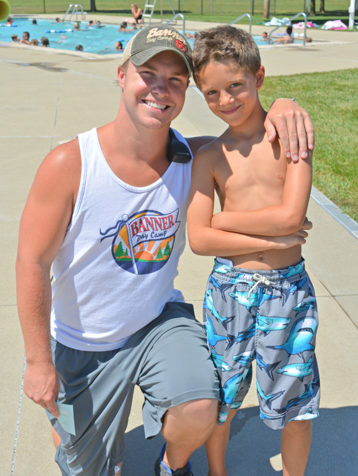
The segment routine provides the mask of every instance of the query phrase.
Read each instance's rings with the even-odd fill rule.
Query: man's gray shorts
[[[218,384],[215,370],[207,349],[206,339],[201,325],[194,318],[192,305],[184,303],[168,303],[159,317],[131,337],[122,349],[105,352],[90,352],[74,350],[54,341],[52,342],[53,358],[60,381],[59,402],[74,405],[74,411],[76,432],[75,436],[65,432],[57,420],[50,416],[50,420],[61,439],[56,455],[56,460],[64,475],[113,476],[118,469],[117,464],[123,459],[124,447],[124,435],[128,420],[135,385],[140,386],[145,398],[142,413],[146,439],[160,433],[163,415],[170,408],[192,400],[203,399],[218,399]]]

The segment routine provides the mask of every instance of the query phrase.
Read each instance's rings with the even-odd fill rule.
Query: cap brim
[[[130,59],[132,63],[136,66],[140,66],[142,65],[158,54],[167,51],[172,51],[180,56],[184,62],[188,70],[189,74],[192,74],[192,67],[184,54],[179,50],[175,48],[159,46],[157,47],[153,47],[147,50],[136,53],[131,55]]]

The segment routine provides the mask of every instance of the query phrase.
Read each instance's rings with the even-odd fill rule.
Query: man
[[[46,409],[54,429],[54,438],[57,445],[56,459],[64,475],[108,476],[119,475],[124,452],[124,436],[135,383],[139,385],[145,397],[143,418],[146,437],[162,433],[167,443],[156,465],[156,475],[192,475],[189,459],[192,452],[204,443],[214,428],[217,410],[217,382],[200,324],[194,319],[192,306],[183,302],[182,294],[173,287],[178,261],[185,244],[185,217],[191,170],[191,151],[195,152],[208,138],[185,139],[169,127],[182,109],[191,71],[191,50],[185,38],[172,28],[158,26],[142,29],[126,47],[117,75],[122,94],[118,114],[113,122],[84,134],[50,152],[38,170],[21,219],[17,265],[18,309],[25,343],[26,365],[24,391],[31,399]],[[285,150],[289,151],[287,134],[289,130],[292,156],[307,155],[305,122],[309,131],[309,143],[313,143],[313,134],[308,115],[293,102],[281,100],[275,105],[270,117],[275,116],[283,132],[281,139]],[[73,435],[65,430],[58,419],[59,412],[56,402],[73,406],[75,430]],[[261,239],[252,239],[252,249],[260,249]],[[275,137],[274,126],[269,124],[269,135]],[[53,274],[52,287],[50,280],[51,267]]]

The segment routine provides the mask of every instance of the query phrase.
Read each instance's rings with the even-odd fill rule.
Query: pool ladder
[[[252,15],[251,15],[248,13],[244,13],[231,22],[230,25],[233,25],[243,18],[246,17],[248,17],[249,21],[249,32],[251,35],[252,27]]]
[[[71,21],[73,16],[75,15],[75,21],[78,21],[78,15],[81,14],[82,20],[83,21],[87,20],[86,19],[87,12],[85,12],[82,5],[80,4],[69,4],[69,5],[62,19],[62,21],[67,21],[65,20]]]
[[[173,15],[171,19],[165,20],[162,19],[162,1],[160,7],[161,18],[160,23],[164,23],[172,25],[176,25],[178,17],[182,22],[182,32],[185,36],[185,19],[184,15],[180,12],[176,13],[171,0],[168,0],[170,8]],[[156,5],[156,0],[146,0],[144,7],[143,15],[143,20],[148,19],[150,25],[152,22],[152,16],[154,12]]]
[[[146,0],[145,3],[143,12],[142,16],[144,22],[148,20],[149,24],[152,22],[152,16],[154,12],[156,5],[157,0]],[[174,17],[176,13],[173,6],[171,2],[171,0],[168,0],[170,8],[173,14]],[[160,8],[161,18],[163,13],[162,6],[162,0],[160,3]]]

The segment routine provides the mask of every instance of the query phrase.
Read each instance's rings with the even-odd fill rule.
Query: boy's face
[[[166,51],[156,55],[144,64],[140,66],[136,66],[129,61],[127,65],[119,67],[119,84],[122,89],[122,100],[129,115],[134,123],[139,124],[151,128],[167,127],[178,115],[181,111],[184,104],[186,91],[189,80],[188,71],[184,62],[177,53]]]
[[[226,61],[212,61],[202,68],[197,76],[198,83],[208,105],[212,112],[223,120],[232,127],[239,126],[243,124],[250,116],[256,107],[260,106],[257,93],[263,84],[264,76],[264,69],[262,65],[254,75],[248,68],[241,68],[235,61],[228,60]]]

